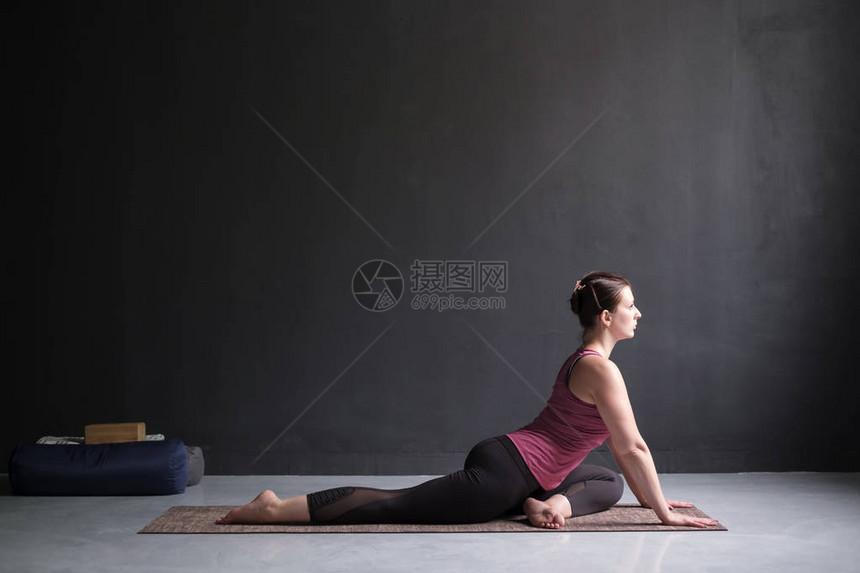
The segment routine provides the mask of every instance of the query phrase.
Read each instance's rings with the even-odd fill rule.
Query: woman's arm
[[[620,456],[610,436],[606,442],[627,483],[637,500],[643,507],[650,508],[650,505],[638,485],[634,480],[626,459]],[[690,503],[681,501],[669,500],[665,501],[670,508],[688,508],[693,506]]]
[[[623,379],[616,365],[609,360],[589,361],[589,368],[594,369],[589,378],[594,381],[591,387],[592,396],[600,414],[610,433],[608,444],[632,491],[641,504],[651,508],[664,524],[704,527],[717,523],[715,521],[689,517],[671,511],[673,505],[686,505],[675,502],[669,503],[664,497],[650,450],[639,432]]]
[[[607,439],[606,444],[609,448],[612,455],[624,476],[628,486],[642,507],[650,507],[650,506],[640,487],[633,477],[632,472],[625,457],[621,456],[619,451],[615,445],[611,436]]]

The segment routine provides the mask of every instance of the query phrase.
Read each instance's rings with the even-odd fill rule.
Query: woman
[[[469,452],[463,470],[407,489],[390,490],[356,487],[336,488],[281,500],[269,489],[249,503],[230,511],[217,523],[468,523],[486,521],[510,512],[523,512],[535,527],[560,528],[567,518],[606,510],[620,499],[623,489],[621,478],[614,471],[580,463],[590,451],[605,441],[635,496],[643,506],[652,508],[664,524],[698,527],[717,525],[715,520],[685,516],[671,511],[677,507],[690,507],[688,503],[665,500],[650,452],[638,430],[621,372],[609,358],[616,342],[633,337],[640,315],[628,280],[608,272],[593,272],[577,281],[569,304],[583,327],[582,346],[568,358],[560,371],[546,407],[531,424],[515,432],[483,441]]]

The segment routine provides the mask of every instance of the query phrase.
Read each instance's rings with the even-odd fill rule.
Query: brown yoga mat
[[[441,533],[560,532],[645,531],[727,531],[721,524],[706,529],[663,525],[652,511],[636,505],[621,504],[601,513],[567,519],[563,528],[553,530],[534,527],[527,522],[524,516],[513,516],[483,523],[439,525],[399,524],[328,525],[296,525],[288,524],[266,525],[219,525],[214,522],[230,510],[231,506],[174,506],[145,527],[139,533],[215,534],[220,533]],[[699,517],[708,517],[705,513],[694,507],[687,509],[676,509],[679,513]]]

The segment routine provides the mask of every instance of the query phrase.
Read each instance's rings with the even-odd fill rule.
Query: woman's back
[[[557,486],[571,470],[579,464],[591,450],[604,442],[609,433],[595,405],[579,398],[568,387],[569,372],[578,370],[574,366],[582,359],[602,359],[597,352],[589,350],[579,350],[567,359],[559,372],[550,398],[546,406],[530,424],[508,435],[519,451],[529,468],[543,488],[549,490]]]

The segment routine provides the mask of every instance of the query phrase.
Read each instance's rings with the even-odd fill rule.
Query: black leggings
[[[521,505],[530,496],[543,501],[557,494],[565,495],[570,502],[574,517],[608,509],[620,499],[623,489],[621,477],[613,471],[598,466],[582,465],[573,470],[557,488],[547,491],[541,488],[509,438],[501,436],[485,440],[474,447],[467,456],[464,469],[410,488],[391,490],[357,487],[343,487],[308,494],[308,503],[312,523],[328,524],[383,523],[474,523],[488,521],[508,513],[521,513]]]

